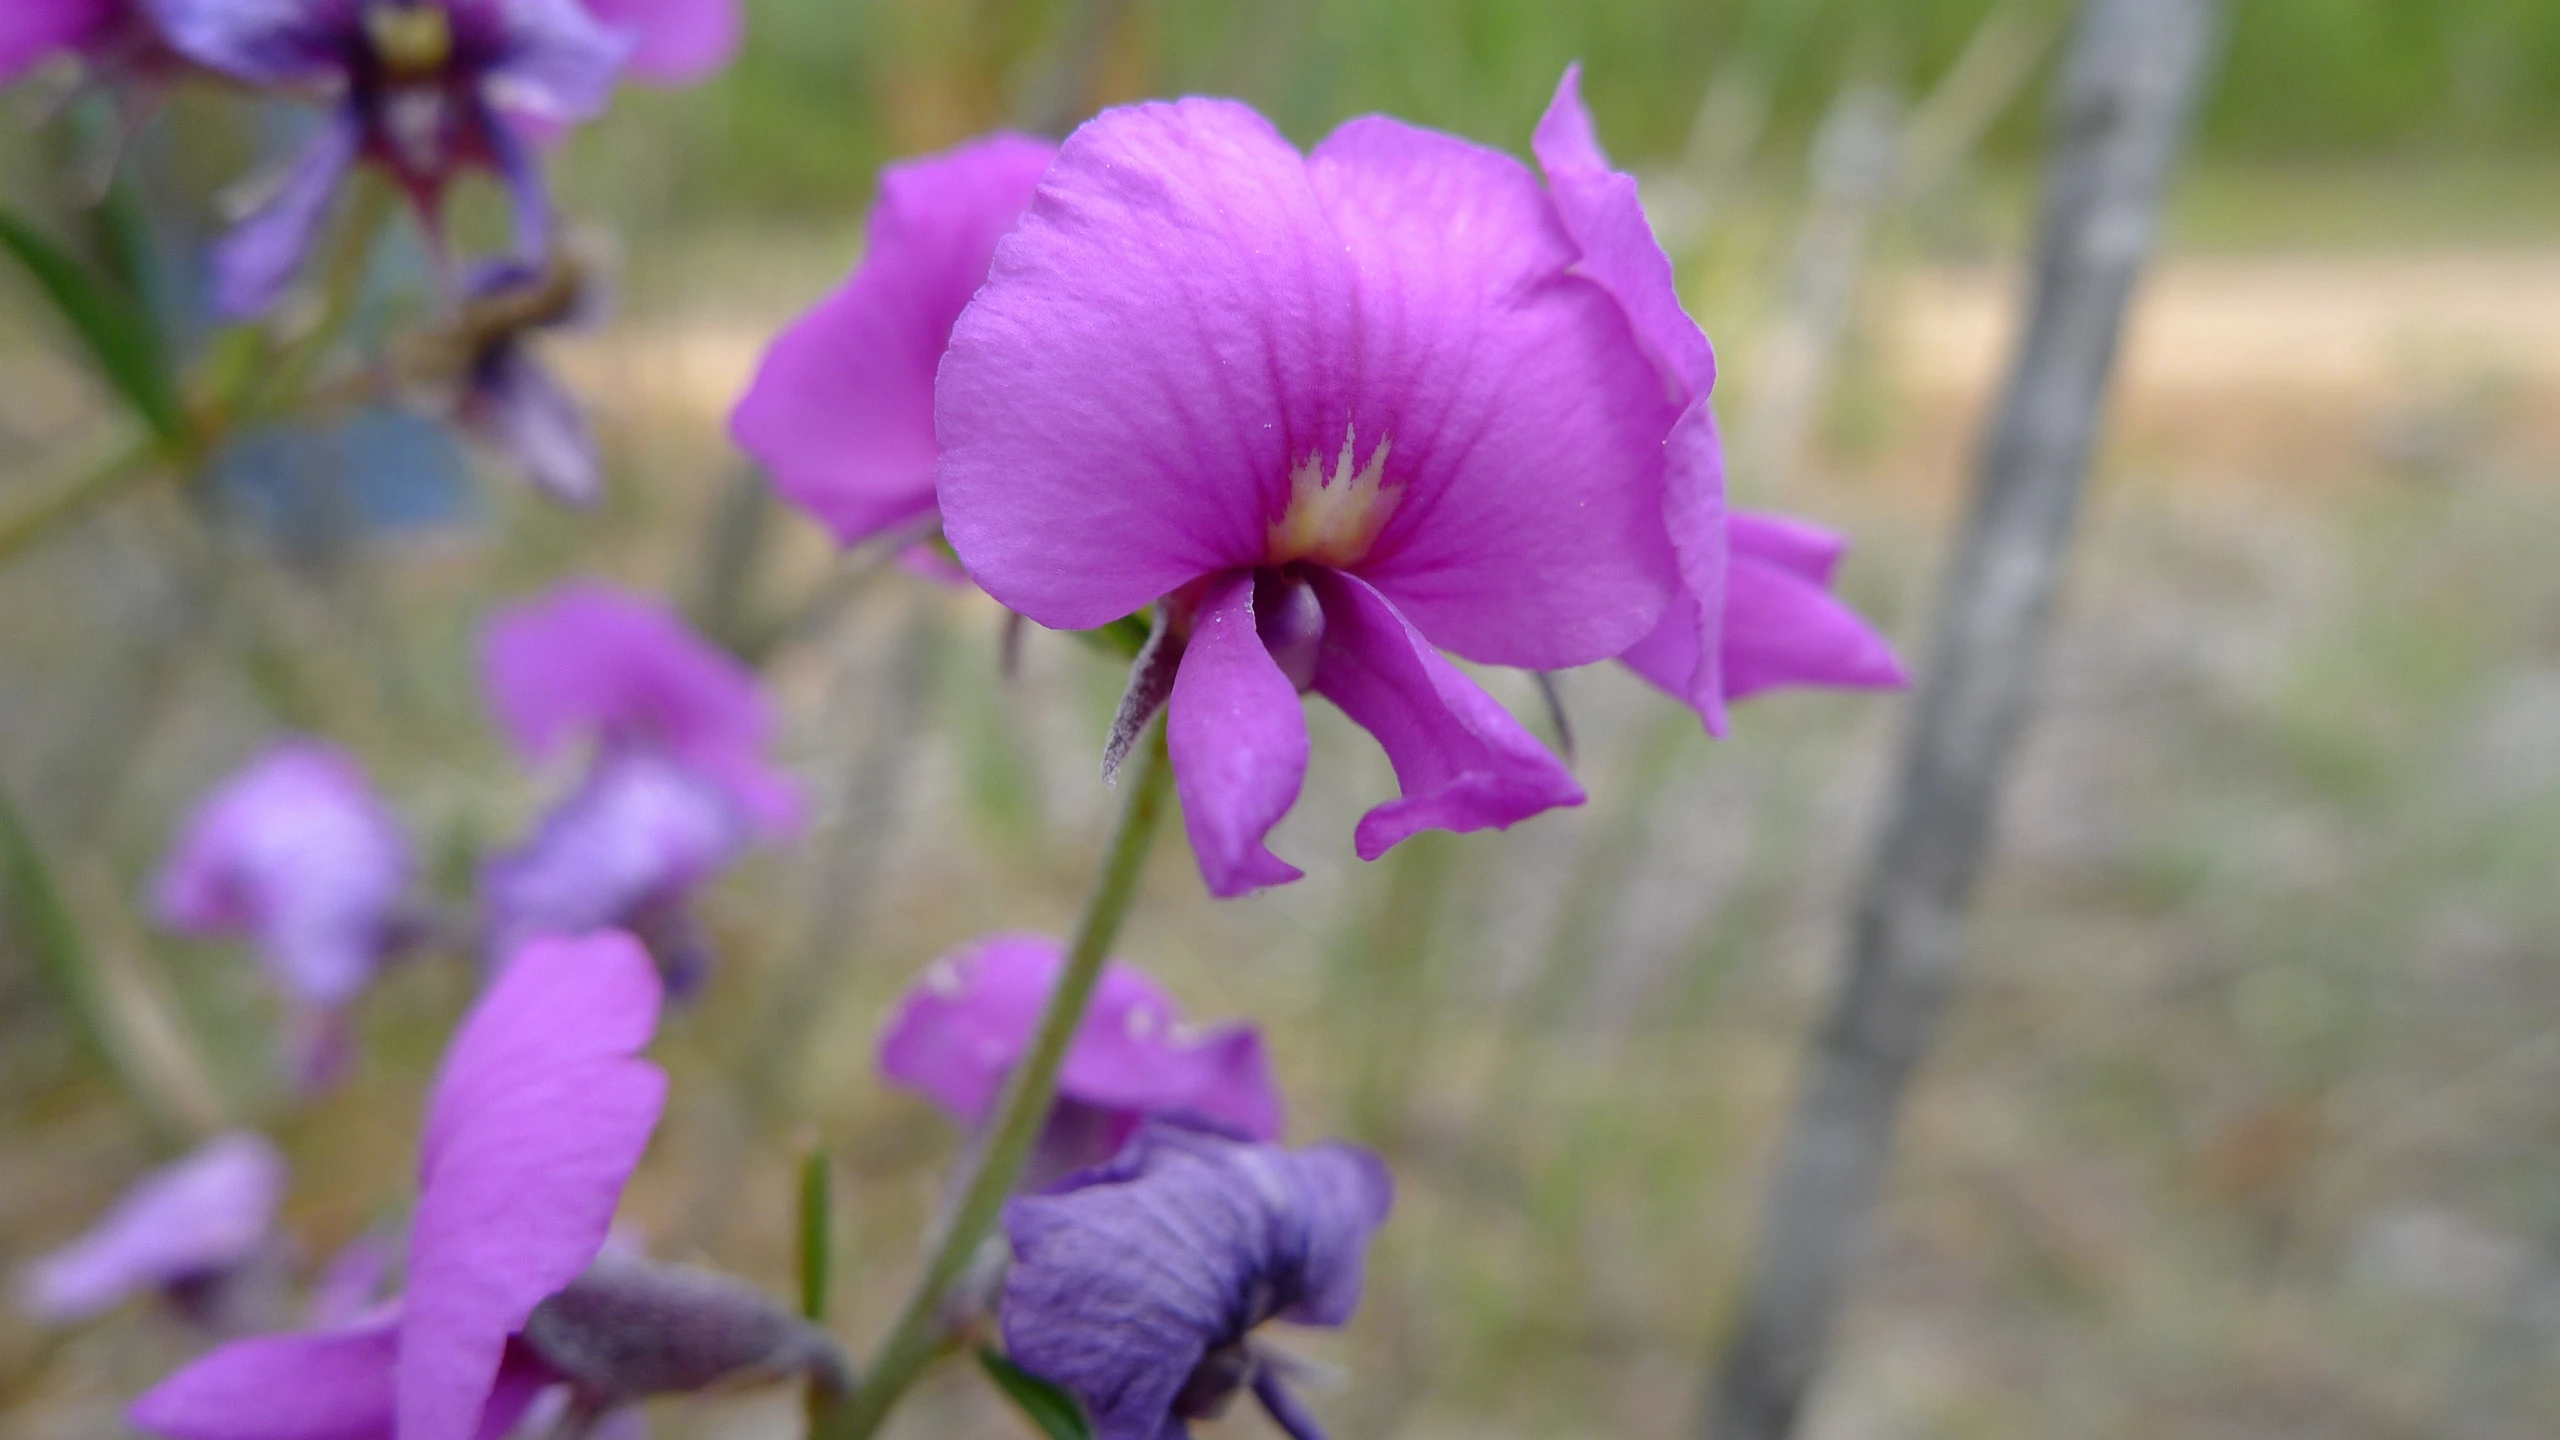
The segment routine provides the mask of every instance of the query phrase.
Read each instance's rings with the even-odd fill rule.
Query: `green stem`
[[[165,452],[156,440],[122,452],[94,472],[18,512],[0,520],[0,564],[7,564],[20,552],[61,523],[114,496],[156,473]]]
[[[818,1440],[869,1440],[907,1389],[949,1344],[943,1312],[948,1291],[968,1268],[1011,1194],[1053,1104],[1060,1069],[1104,967],[1108,952],[1132,901],[1150,844],[1164,811],[1170,772],[1160,715],[1122,773],[1124,804],[1071,943],[1063,972],[1046,1005],[1029,1051],[1014,1069],[961,1187],[961,1199],[885,1341],[854,1392],[813,1432]]]

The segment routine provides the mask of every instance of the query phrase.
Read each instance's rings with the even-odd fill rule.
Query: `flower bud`
[[[736,1278],[706,1270],[608,1254],[570,1286],[534,1309],[522,1337],[546,1366],[592,1401],[606,1408],[656,1395],[694,1392],[809,1373],[829,1391],[840,1392],[848,1385],[848,1369],[833,1339]]]

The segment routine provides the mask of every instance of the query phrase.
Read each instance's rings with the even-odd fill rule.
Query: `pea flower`
[[[1285,1385],[1283,1360],[1258,1345],[1252,1333],[1268,1321],[1339,1327],[1358,1307],[1368,1240],[1390,1211],[1393,1183],[1379,1158],[1360,1148],[1330,1143],[1294,1151],[1158,1121],[1143,1127],[1113,1161],[1068,1178],[1049,1193],[1009,1200],[1003,1221],[1014,1253],[998,1317],[1012,1361],[1078,1396],[1090,1413],[1098,1440],[1185,1440],[1191,1420],[1216,1416],[1238,1390],[1247,1388],[1294,1440],[1321,1440],[1322,1432]]]
[[[1143,971],[1116,960],[1106,967],[1060,1072],[1055,1104],[1024,1180],[1026,1190],[1113,1155],[1149,1116],[1186,1117],[1218,1123],[1254,1140],[1277,1140],[1283,1129],[1283,1103],[1269,1073],[1259,1033],[1250,1025],[1232,1024],[1197,1032],[1184,1025],[1172,999]],[[1064,946],[1045,936],[1013,933],[982,937],[935,961],[901,1001],[880,1041],[878,1065],[889,1080],[932,1099],[965,1125],[981,1125],[1033,1036],[1042,1010],[1065,965]]]
[[[1578,268],[1616,300],[1682,417],[1667,446],[1661,500],[1667,537],[1680,563],[1681,588],[1654,629],[1619,656],[1643,678],[1695,708],[1712,731],[1722,732],[1724,702],[1780,685],[1898,687],[1906,678],[1888,643],[1828,592],[1829,577],[1844,548],[1836,536],[1783,516],[1728,513],[1722,501],[1723,452],[1709,405],[1716,362],[1706,336],[1680,306],[1670,262],[1653,236],[1632,176],[1612,169],[1579,94],[1579,65],[1567,68],[1533,140],[1558,222],[1579,252]]]
[[[732,61],[740,44],[742,25],[739,0],[581,0],[587,10],[602,24],[635,37],[625,71],[635,79],[663,85],[690,85],[708,78]]]
[[[1592,277],[1534,174],[1501,153],[1378,117],[1351,121],[1303,157],[1249,108],[1199,99],[1107,110],[1070,137],[953,333],[936,392],[945,532],[975,580],[1001,603],[1051,628],[1090,629],[1165,601],[1117,734],[1162,702],[1188,831],[1210,890],[1226,896],[1299,877],[1263,840],[1295,800],[1309,755],[1300,692],[1321,692],[1382,742],[1404,794],[1361,820],[1355,848],[1370,860],[1419,829],[1500,827],[1583,796],[1561,764],[1446,657],[1546,670],[1614,657],[1654,628],[1685,578],[1665,529],[1666,495],[1712,510],[1718,477],[1694,455],[1695,421],[1667,390],[1616,298]]]
[[[490,169],[511,193],[518,253],[537,260],[550,251],[554,217],[534,146],[538,134],[590,118],[602,109],[634,38],[600,23],[572,0],[149,0],[170,44],[194,62],[255,87],[316,92],[330,97],[333,113],[261,207],[222,241],[214,256],[216,304],[230,318],[248,318],[269,309],[297,273],[347,173],[360,162],[376,166],[408,196],[434,236],[445,190],[465,168]]]
[[[127,1191],[85,1235],[29,1266],[21,1277],[20,1308],[49,1325],[75,1323],[106,1312],[132,1294],[155,1290],[195,1317],[219,1324],[235,1310],[233,1288],[273,1255],[275,1217],[286,1185],[285,1161],[271,1142],[252,1131],[218,1135],[187,1156],[150,1174]]]
[[[481,878],[493,954],[506,955],[526,937],[618,926],[639,932],[680,990],[698,979],[709,959],[690,909],[691,892],[758,840],[794,832],[802,815],[798,788],[763,757],[774,722],[752,672],[693,633],[665,606],[593,581],[574,581],[494,616],[484,633],[481,678],[501,728],[525,761],[538,764],[582,743],[592,748],[585,776],[520,846],[485,865]]]
[[[861,263],[844,283],[774,340],[730,422],[737,443],[766,467],[779,494],[823,524],[847,548],[887,531],[925,528],[935,517],[934,381],[956,320],[985,280],[998,241],[1019,219],[1058,148],[1053,141],[1023,135],[999,134],[883,170]]]
[[[474,1006],[447,1051],[428,1100],[421,1145],[420,1192],[407,1250],[407,1291],[399,1300],[337,1327],[245,1339],[215,1349],[138,1399],[129,1415],[136,1428],[178,1440],[284,1440],[326,1436],[355,1440],[459,1440],[503,1433],[559,1372],[522,1336],[538,1307],[579,1279],[601,1252],[617,1200],[659,1117],[667,1087],[662,1071],[639,1056],[655,1031],[661,1000],[660,982],[644,951],[626,935],[605,934],[528,944]]]
[[[275,744],[209,794],[190,815],[153,886],[153,906],[161,923],[175,932],[202,937],[248,937],[294,1008],[302,1035],[298,1068],[306,1083],[320,1084],[336,1073],[346,1057],[344,1011],[387,957],[409,939],[402,901],[412,862],[396,820],[370,788],[359,762],[333,746],[306,738]]]

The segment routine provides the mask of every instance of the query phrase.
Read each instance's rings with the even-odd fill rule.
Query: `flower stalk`
[[[1122,772],[1123,807],[1070,944],[1066,963],[1023,1060],[1012,1072],[959,1190],[961,1197],[887,1337],[851,1395],[812,1431],[819,1440],[869,1440],[922,1371],[949,1345],[944,1313],[946,1298],[993,1230],[1051,1110],[1059,1073],[1134,896],[1153,837],[1163,816],[1171,774],[1161,718],[1157,719]]]

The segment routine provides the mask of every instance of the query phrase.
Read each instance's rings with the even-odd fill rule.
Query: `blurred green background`
[[[2060,4],[1903,0],[882,3],[752,0],[741,62],[699,90],[629,93],[561,157],[568,206],[619,258],[618,316],[557,353],[599,413],[615,475],[600,513],[563,516],[491,475],[468,522],[307,554],[169,491],[134,496],[0,571],[0,780],[31,814],[91,936],[222,1113],[273,1129],[297,1165],[287,1221],[313,1259],[399,1210],[423,1080],[472,981],[446,961],[405,967],[365,1002],[366,1058],[344,1091],[298,1109],[272,1062],[277,1006],[243,953],[153,937],[133,901],[188,800],[279,728],[319,730],[361,753],[413,829],[447,899],[552,793],[503,759],[470,676],[471,628],[490,604],[587,570],[676,597],[723,634],[785,631],[766,665],[790,718],[787,757],[821,799],[811,835],[732,874],[708,902],[726,969],[661,1043],[678,1095],[629,1210],[659,1254],[713,1259],[787,1292],[792,1158],[814,1136],[838,1158],[851,1333],[879,1332],[958,1137],[868,1069],[879,1016],[927,959],[980,930],[1069,924],[1107,806],[1093,763],[1122,674],[1081,645],[1033,634],[1017,679],[998,676],[993,607],[830,552],[801,520],[757,506],[721,425],[762,341],[851,264],[878,165],[1001,124],[1049,124],[1121,98],[1196,90],[1240,94],[1306,141],[1347,115],[1383,110],[1520,150],[1564,63],[1580,57],[1604,139],[1634,169],[1720,355],[1737,493],[1852,532],[1844,591],[1912,651],[2018,300]],[[2560,568],[2560,7],[2543,0],[2240,0],[2158,271],[2137,312],[2076,570],[1948,1040],[1915,1101],[1881,1237],[1809,1433],[1819,1437],[2546,1437],[2560,1421]],[[1308,796],[1274,842],[1310,879],[1245,903],[1210,905],[1177,841],[1159,855],[1121,952],[1161,974],[1193,1015],[1266,1024],[1301,1140],[1342,1133],[1385,1149],[1404,1188],[1357,1325],[1303,1345],[1342,1376],[1317,1402],[1340,1436],[1686,1436],[1734,1295],[1767,1158],[1831,970],[1902,707],[1893,697],[1786,694],[1747,705],[1722,743],[1607,667],[1565,678],[1590,805],[1497,835],[1422,838],[1375,867],[1349,855],[1353,818],[1392,789],[1376,747],[1321,705]],[[67,1238],[158,1152],[78,1049],[24,949],[0,950],[0,1255],[13,1263]],[[0,1319],[0,1434],[89,1438],[198,1340],[140,1304],[71,1335]],[[15,278],[0,281],[0,502],[75,474],[114,433],[96,392]],[[254,150],[237,109],[196,97],[145,147],[179,214],[201,216]],[[660,1435],[789,1435],[790,1405],[755,1396],[663,1408]],[[902,1436],[1015,1434],[959,1375],[902,1421]],[[1859,193],[1823,157],[1861,126],[1901,147],[1903,182]],[[31,207],[63,194],[41,137],[0,144],[0,188]],[[1502,699],[1544,723],[1518,677],[1488,677]]]

